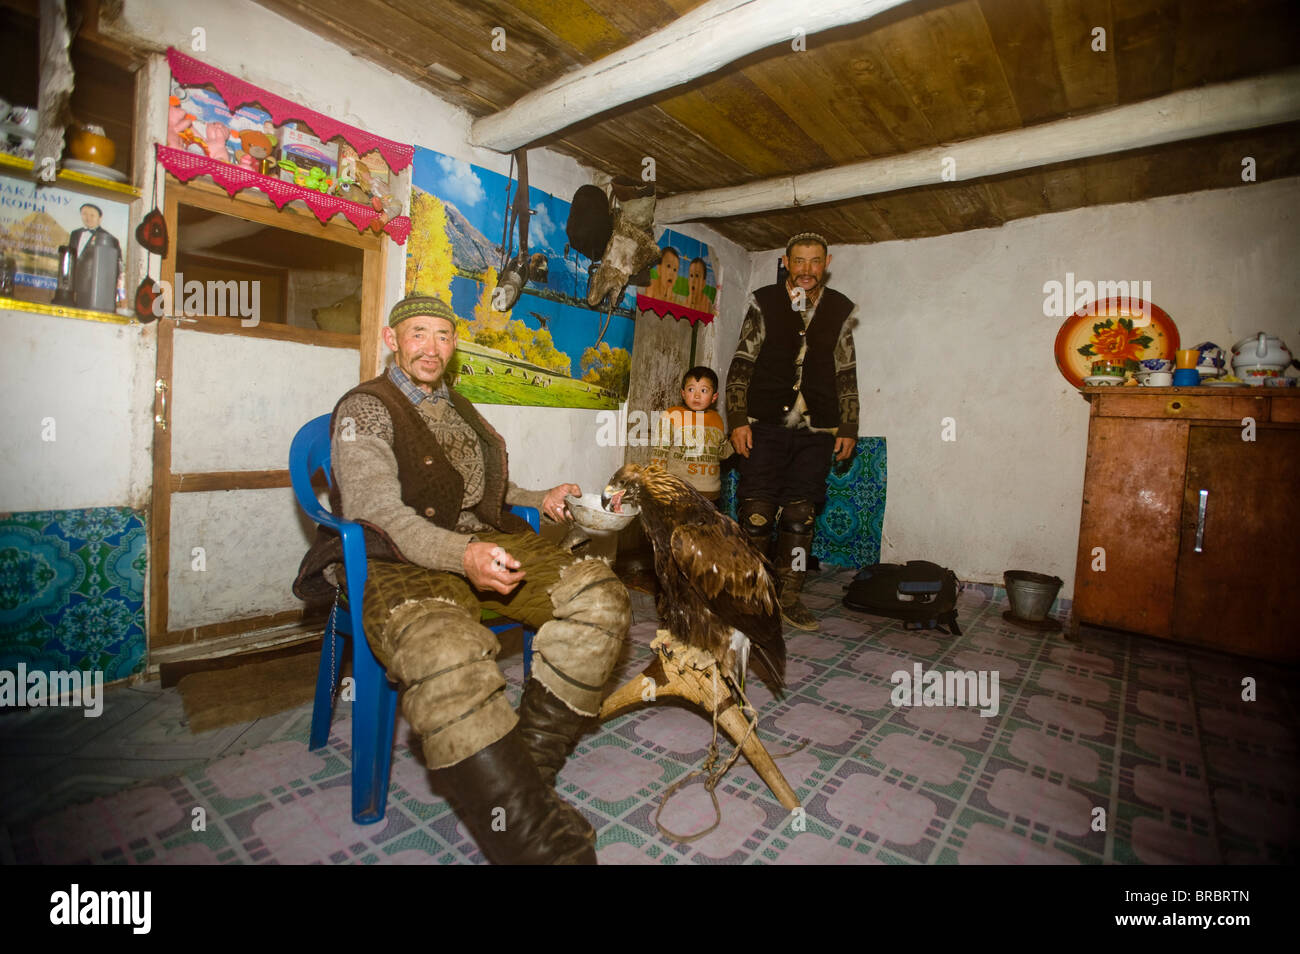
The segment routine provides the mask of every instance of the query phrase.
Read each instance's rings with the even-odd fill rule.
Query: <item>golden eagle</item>
[[[602,506],[609,512],[621,512],[624,504],[637,504],[645,530],[653,545],[656,576],[660,584],[658,610],[670,633],[678,640],[709,652],[740,687],[752,653],[755,671],[778,697],[783,690],[786,656],[776,584],[768,566],[733,520],[722,514],[689,485],[657,465],[642,466],[627,464],[614,474],[602,497]]]

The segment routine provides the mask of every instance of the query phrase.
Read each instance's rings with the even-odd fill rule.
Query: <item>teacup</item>
[[[1153,387],[1166,387],[1172,385],[1173,377],[1173,371],[1146,371],[1138,374],[1139,383],[1144,386]]]
[[[1194,348],[1192,349],[1181,349],[1176,352],[1176,363],[1177,369],[1192,369],[1196,368],[1200,360],[1200,351]]]
[[[1123,365],[1113,364],[1106,361],[1096,361],[1091,364],[1091,372],[1092,376],[1117,377],[1121,378],[1125,376],[1126,370]]]

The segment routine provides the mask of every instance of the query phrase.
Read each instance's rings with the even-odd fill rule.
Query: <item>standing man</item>
[[[576,558],[545,541],[505,508],[510,504],[535,506],[554,521],[563,518],[566,493],[581,494],[578,485],[564,483],[547,491],[523,491],[508,480],[506,443],[465,398],[449,388],[443,376],[457,345],[457,317],[446,303],[433,297],[408,297],[393,307],[382,338],[395,357],[387,372],[350,390],[335,407],[332,424],[333,511],[366,527],[368,578],[364,595],[364,635],[391,678],[401,683],[403,712],[420,738],[427,766],[488,859],[495,863],[595,863],[594,831],[579,811],[559,800],[553,779],[601,701],[602,687],[613,669],[630,623],[630,604],[626,590],[603,560]],[[533,672],[516,715],[506,697],[496,637],[478,621],[484,607],[535,627]],[[334,593],[325,571],[341,561],[341,541],[323,530],[304,559],[294,590],[304,600]]]
[[[788,624],[806,630],[817,630],[817,620],[799,600],[811,548],[816,507],[824,501],[826,480],[833,459],[847,461],[856,443],[859,407],[852,330],[856,323],[854,302],[826,286],[831,258],[825,238],[806,231],[790,238],[782,263],[789,272],[785,283],[768,285],[753,292],[726,382],[726,408],[733,446],[740,455],[739,522],[761,551],[766,554],[773,524],[779,520],[774,563],[778,573],[782,614]]]

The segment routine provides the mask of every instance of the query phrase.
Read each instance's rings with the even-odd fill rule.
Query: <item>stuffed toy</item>
[[[230,154],[227,148],[227,144],[231,130],[227,125],[216,121],[211,121],[206,124],[205,133],[207,155],[213,159],[227,163],[231,161]]]
[[[200,151],[206,154],[207,150],[205,142],[191,129],[193,123],[196,118],[194,114],[188,113],[181,106],[179,97],[171,96],[169,100],[169,112],[167,145],[172,148],[185,150],[192,146],[198,146]]]
[[[239,131],[241,149],[236,156],[239,166],[262,175],[268,175],[271,168],[276,165],[276,161],[270,157],[272,146],[267,136],[261,131],[249,129]]]

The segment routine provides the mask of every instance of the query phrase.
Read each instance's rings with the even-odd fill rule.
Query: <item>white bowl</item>
[[[1120,376],[1113,376],[1099,375],[1097,376],[1086,376],[1083,380],[1084,385],[1089,387],[1098,386],[1119,386],[1124,384],[1124,378]]]
[[[639,514],[639,509],[634,507],[625,508],[619,513],[612,513],[601,508],[601,494],[590,492],[583,494],[580,499],[568,494],[565,499],[569,510],[578,525],[589,530],[620,530],[632,522]]]

